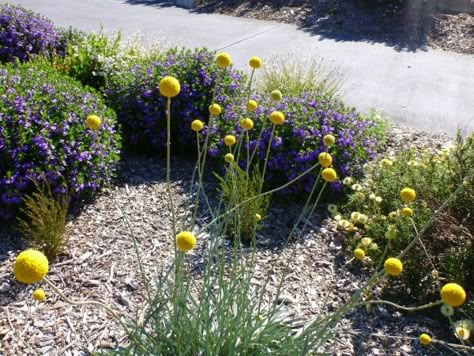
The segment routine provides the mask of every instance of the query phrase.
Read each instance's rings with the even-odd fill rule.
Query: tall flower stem
[[[264,162],[262,173],[262,180],[261,185],[258,192],[259,194],[262,191],[265,177],[267,165],[268,165],[268,160],[271,148],[274,135],[276,129],[276,125],[274,123],[272,129],[272,130],[269,142],[267,148],[267,150]]]

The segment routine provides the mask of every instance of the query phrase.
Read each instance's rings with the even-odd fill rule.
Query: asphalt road
[[[13,0],[7,2],[20,4],[48,17],[60,26],[73,26],[86,31],[98,31],[102,24],[106,30],[122,30],[125,36],[141,31],[148,41],[160,40],[172,44],[193,47],[205,46],[211,49],[224,49],[231,54],[237,68],[246,69],[248,58],[253,55],[269,59],[272,55],[315,56],[323,57],[326,62],[337,67],[343,78],[342,96],[346,103],[355,107],[362,112],[366,112],[372,107],[385,112],[396,122],[416,128],[433,132],[443,132],[453,135],[458,128],[474,132],[474,56],[465,55],[437,50],[419,51],[398,51],[381,43],[327,39],[301,31],[295,26],[270,22],[236,18],[214,14],[196,14],[184,9],[164,5],[162,1],[129,0]]]

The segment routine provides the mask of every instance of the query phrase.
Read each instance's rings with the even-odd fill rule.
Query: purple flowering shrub
[[[46,179],[55,193],[68,193],[76,197],[85,193],[92,193],[103,183],[105,166],[111,170],[119,158],[120,138],[115,132],[116,121],[114,112],[106,107],[98,94],[90,89],[84,89],[79,82],[58,73],[52,69],[40,64],[26,63],[15,66],[8,64],[0,67],[0,148],[0,218],[5,219],[13,217],[22,203],[22,197],[31,191],[33,186],[32,181],[40,181]],[[101,148],[96,142],[96,134],[85,127],[85,120],[89,114],[99,115],[104,121],[98,132]]]
[[[28,60],[31,55],[42,54],[46,54],[51,50],[55,48],[58,42],[59,35],[55,27],[51,21],[20,6],[15,6],[7,4],[0,4],[0,60],[4,62],[14,61],[17,59],[24,61]]]
[[[215,63],[215,54],[206,49],[198,49],[192,50],[174,48],[150,59],[144,60],[129,67],[108,78],[105,94],[111,107],[115,109],[123,129],[124,140],[137,150],[164,150],[166,143],[166,99],[158,92],[159,81],[166,75],[173,75],[181,82],[181,92],[177,97],[173,98],[171,132],[174,145],[173,151],[194,149],[196,135],[190,128],[190,123],[197,118],[207,123],[209,114],[208,107],[211,103],[213,89],[220,69]],[[224,71],[219,81],[218,95],[221,101],[228,102],[240,96],[247,80],[240,72],[234,70]]]
[[[259,103],[257,110],[248,116],[255,122],[255,127],[250,132],[250,147],[251,151],[256,147],[258,135],[265,119],[265,129],[256,152],[257,161],[252,163],[263,163],[271,135],[272,125],[268,119],[271,113],[276,110],[282,111],[286,117],[285,123],[277,127],[271,146],[266,178],[266,184],[270,187],[275,187],[292,180],[318,162],[318,155],[326,149],[323,143],[323,137],[328,134],[336,136],[336,144],[331,150],[334,167],[341,179],[347,176],[360,176],[364,170],[364,164],[369,160],[375,157],[380,138],[376,122],[357,114],[354,110],[347,109],[339,102],[332,100],[326,100],[313,94],[305,94],[299,97],[286,97],[280,102],[275,102],[266,97],[254,94],[253,99]],[[238,121],[245,115],[245,107],[238,105],[227,105],[214,130],[218,132],[209,148],[209,154],[214,157],[222,157],[228,151],[223,142],[223,137],[228,134],[240,135],[242,131]],[[308,174],[284,191],[284,193],[301,193],[310,191],[316,178],[315,174]],[[241,167],[245,167],[247,158],[247,145],[244,139],[239,163]],[[341,190],[343,185],[339,182],[335,182],[330,185],[333,191]]]

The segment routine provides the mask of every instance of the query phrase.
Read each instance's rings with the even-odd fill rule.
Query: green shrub
[[[19,218],[19,228],[26,240],[31,242],[33,246],[43,252],[49,260],[53,260],[59,255],[65,252],[65,248],[68,241],[68,236],[66,233],[66,221],[69,203],[69,198],[67,194],[59,194],[53,195],[49,183],[45,182],[42,184],[36,183],[36,190],[32,193],[24,197],[23,201],[24,205],[22,217]]]

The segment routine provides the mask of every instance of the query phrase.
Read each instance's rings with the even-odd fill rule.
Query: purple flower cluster
[[[269,118],[272,111],[279,110],[285,114],[286,120],[284,124],[277,127],[271,146],[266,181],[269,186],[274,187],[292,180],[318,162],[318,155],[325,150],[323,137],[328,134],[334,135],[337,141],[335,146],[331,149],[334,167],[340,177],[362,175],[364,170],[364,164],[376,154],[378,137],[375,129],[376,123],[359,115],[336,101],[327,101],[310,94],[306,94],[299,97],[286,97],[280,102],[275,102],[266,97],[259,95],[252,96],[259,104],[258,110],[248,116],[254,120],[255,126],[250,132],[249,145],[252,151],[256,146],[258,135],[263,125],[264,129],[262,138],[258,144],[256,156],[263,163],[270,140],[272,128]],[[227,105],[225,112],[217,125],[219,132],[209,150],[209,155],[214,157],[223,155],[228,152],[221,139],[228,134],[234,134],[238,136],[243,134],[238,121],[245,115],[245,107],[242,102],[238,105]],[[297,183],[286,189],[284,193],[294,193],[309,192],[316,178],[315,174],[308,174]],[[343,189],[340,182],[331,183],[331,188],[335,191]],[[243,168],[246,164],[246,154],[243,154],[239,163]],[[243,147],[243,152],[247,152],[247,145],[244,140]]]
[[[38,54],[45,54],[57,46],[59,34],[51,21],[20,6],[14,6],[7,4],[0,4],[0,60],[4,62],[14,61],[18,58],[21,61],[27,61],[31,55]]]
[[[105,166],[111,170],[119,158],[120,138],[115,131],[115,113],[104,105],[99,95],[92,91],[86,90],[77,82],[39,64],[24,63],[18,66],[8,65],[0,67],[0,90],[3,94],[0,98],[0,219],[7,219],[14,216],[21,204],[23,195],[31,192],[33,180],[38,181],[46,179],[55,193],[63,193],[67,191],[73,196],[95,191],[103,182]],[[99,115],[103,120],[103,124],[96,134],[85,127],[85,120],[89,114]]]
[[[135,148],[142,150],[162,150],[166,144],[166,99],[158,92],[159,81],[166,75],[174,75],[181,83],[181,93],[173,99],[171,116],[172,120],[171,128],[174,152],[188,150],[194,146],[196,135],[190,128],[191,122],[196,119],[206,122],[209,116],[208,107],[211,103],[212,94],[219,70],[222,70],[218,95],[228,101],[231,96],[239,95],[244,85],[245,79],[241,73],[233,70],[224,71],[215,64],[215,54],[205,49],[188,50],[184,49],[172,49],[159,56],[143,63],[136,64],[127,70],[109,78],[105,92],[106,96],[111,107],[115,109],[123,129],[124,140]]]

